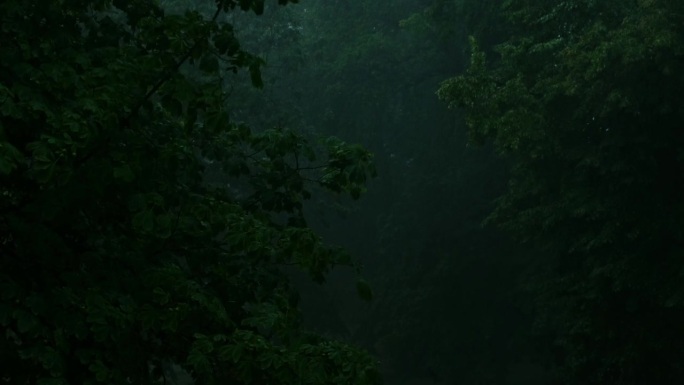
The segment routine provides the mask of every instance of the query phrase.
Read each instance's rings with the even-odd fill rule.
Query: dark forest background
[[[684,3],[675,0],[597,1],[460,0],[130,1],[41,0],[0,2],[0,329],[0,379],[11,384],[161,383],[474,385],[675,384],[684,381],[684,74]]]

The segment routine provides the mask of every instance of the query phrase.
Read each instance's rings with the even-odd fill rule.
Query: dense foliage
[[[371,155],[364,149],[331,137],[319,144],[288,126],[251,127],[236,119],[238,106],[226,103],[231,84],[238,82],[232,72],[248,71],[253,85],[261,87],[263,60],[243,50],[229,17],[240,9],[263,13],[264,0],[194,2],[190,8],[184,2],[124,1],[5,1],[0,4],[0,269],[0,377],[11,384],[167,383],[173,375],[188,374],[199,383],[268,383],[272,384],[377,383],[374,360],[357,348],[301,331],[296,295],[282,268],[296,265],[320,282],[335,264],[354,265],[346,252],[328,246],[307,226],[302,207],[314,186],[358,197],[373,169]],[[361,294],[369,295],[368,288],[361,284]],[[257,113],[270,114],[265,106]]]
[[[519,239],[544,249],[543,273],[532,282],[540,291],[539,323],[552,335],[564,384],[618,384],[679,383],[684,378],[682,332],[679,326],[684,320],[681,279],[684,212],[680,197],[684,194],[684,148],[682,96],[684,77],[679,69],[684,57],[684,9],[680,1],[599,2],[589,1],[551,1],[532,5],[526,1],[505,1],[510,36],[495,48],[498,53],[491,62],[473,38],[471,63],[467,73],[444,82],[438,94],[452,106],[465,108],[472,139],[493,141],[498,151],[513,161],[513,174],[508,191],[498,202],[498,209],[489,217],[514,233]]]
[[[287,0],[42,1],[0,3],[0,378],[9,383],[194,383],[359,384],[379,382],[375,362],[365,351],[341,341],[353,341],[376,354],[386,383],[399,385],[676,384],[684,380],[684,287],[681,283],[684,210],[683,90],[684,3],[672,0],[603,1],[453,0],[306,0],[292,7]],[[361,263],[374,291],[370,303],[371,290],[359,274]],[[370,181],[376,165],[381,177]]]

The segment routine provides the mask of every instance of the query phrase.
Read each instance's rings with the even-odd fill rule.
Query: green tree
[[[265,0],[205,2],[187,8],[182,2],[126,1],[42,0],[33,2],[7,1],[0,3],[0,193],[0,376],[13,384],[166,383],[169,365],[178,365],[200,383],[367,384],[379,382],[372,357],[357,348],[304,332],[300,326],[297,297],[282,268],[296,265],[320,282],[334,265],[354,265],[347,252],[326,246],[305,223],[302,206],[314,185],[358,197],[373,169],[370,152],[331,137],[319,148],[292,128],[252,128],[234,118],[231,105],[227,105],[225,80],[231,71],[247,70],[254,85],[261,86],[261,59],[243,50],[227,15],[240,9],[262,13]]]
[[[534,284],[540,291],[540,324],[552,335],[557,347],[557,361],[564,371],[562,384],[606,384],[678,383],[684,378],[682,332],[676,325],[684,321],[681,280],[684,210],[680,198],[684,192],[684,139],[681,128],[684,118],[682,94],[684,79],[678,65],[684,56],[683,4],[673,1],[598,2],[592,1],[554,1],[539,3],[515,0],[504,2],[509,34],[506,42],[496,47],[497,56],[488,64],[490,46],[481,48],[474,38],[469,72],[443,82],[438,95],[453,107],[464,108],[473,141],[492,141],[500,153],[513,161],[513,173],[507,193],[501,197],[491,219],[514,233],[522,241],[529,241],[541,247],[547,257]]]

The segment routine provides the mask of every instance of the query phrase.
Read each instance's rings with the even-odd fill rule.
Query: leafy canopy
[[[237,8],[262,13],[265,0],[203,2],[188,10],[182,2],[128,1],[43,0],[39,1],[5,1],[0,4],[0,183],[0,357],[3,380],[18,384],[158,383],[170,376],[169,365],[178,365],[200,383],[377,383],[374,360],[357,348],[301,332],[294,293],[281,267],[297,265],[319,282],[335,264],[354,265],[346,252],[326,246],[306,224],[301,205],[315,185],[358,198],[368,177],[373,174],[372,156],[364,149],[333,138],[319,146],[289,127],[252,128],[231,119],[231,107],[225,103],[225,88],[232,72],[247,70],[255,86],[262,86],[260,71],[263,60],[243,50],[226,15]]]
[[[684,55],[683,3],[660,0],[627,2],[582,0],[538,2],[512,0],[502,2],[508,22],[509,37],[495,48],[497,55],[485,55],[490,47],[480,48],[473,38],[471,62],[467,73],[445,81],[437,94],[452,107],[464,108],[472,139],[493,142],[498,151],[512,160],[514,172],[507,192],[490,218],[513,232],[520,239],[542,246],[549,259],[546,265],[553,273],[552,278],[542,279],[542,322],[553,324],[563,355],[561,363],[569,383],[676,383],[684,377],[680,364],[684,349],[670,341],[681,340],[681,335],[668,325],[683,320],[680,272],[683,213],[680,196],[684,193],[684,136],[681,129],[684,114],[681,90],[684,82],[679,66]]]

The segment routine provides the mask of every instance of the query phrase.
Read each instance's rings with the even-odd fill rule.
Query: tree
[[[540,290],[540,323],[552,330],[565,383],[602,384],[678,383],[684,376],[680,363],[684,355],[681,330],[673,326],[684,319],[680,284],[683,208],[679,197],[684,193],[682,113],[682,72],[675,69],[684,55],[683,4],[671,1],[599,2],[577,0],[532,4],[526,1],[506,1],[509,38],[495,49],[501,55],[488,64],[487,57],[474,38],[469,72],[443,82],[438,95],[452,106],[465,109],[472,139],[493,142],[500,153],[512,160],[514,165],[508,192],[501,197],[491,219],[514,233],[521,240],[542,247],[547,257],[541,276],[534,283]]]
[[[0,195],[0,356],[3,380],[18,384],[165,383],[169,365],[177,364],[200,383],[377,383],[375,364],[368,354],[354,347],[307,333],[300,328],[296,296],[282,267],[296,265],[320,282],[335,264],[355,265],[346,252],[326,246],[305,222],[301,203],[309,198],[311,185],[358,197],[373,169],[370,152],[331,137],[319,148],[297,131],[284,127],[252,128],[236,120],[225,102],[225,82],[231,72],[247,70],[254,85],[261,86],[261,59],[243,50],[226,15],[239,9],[262,13],[264,0],[198,2],[194,10],[168,1],[163,9],[153,1],[4,1],[0,6]]]

